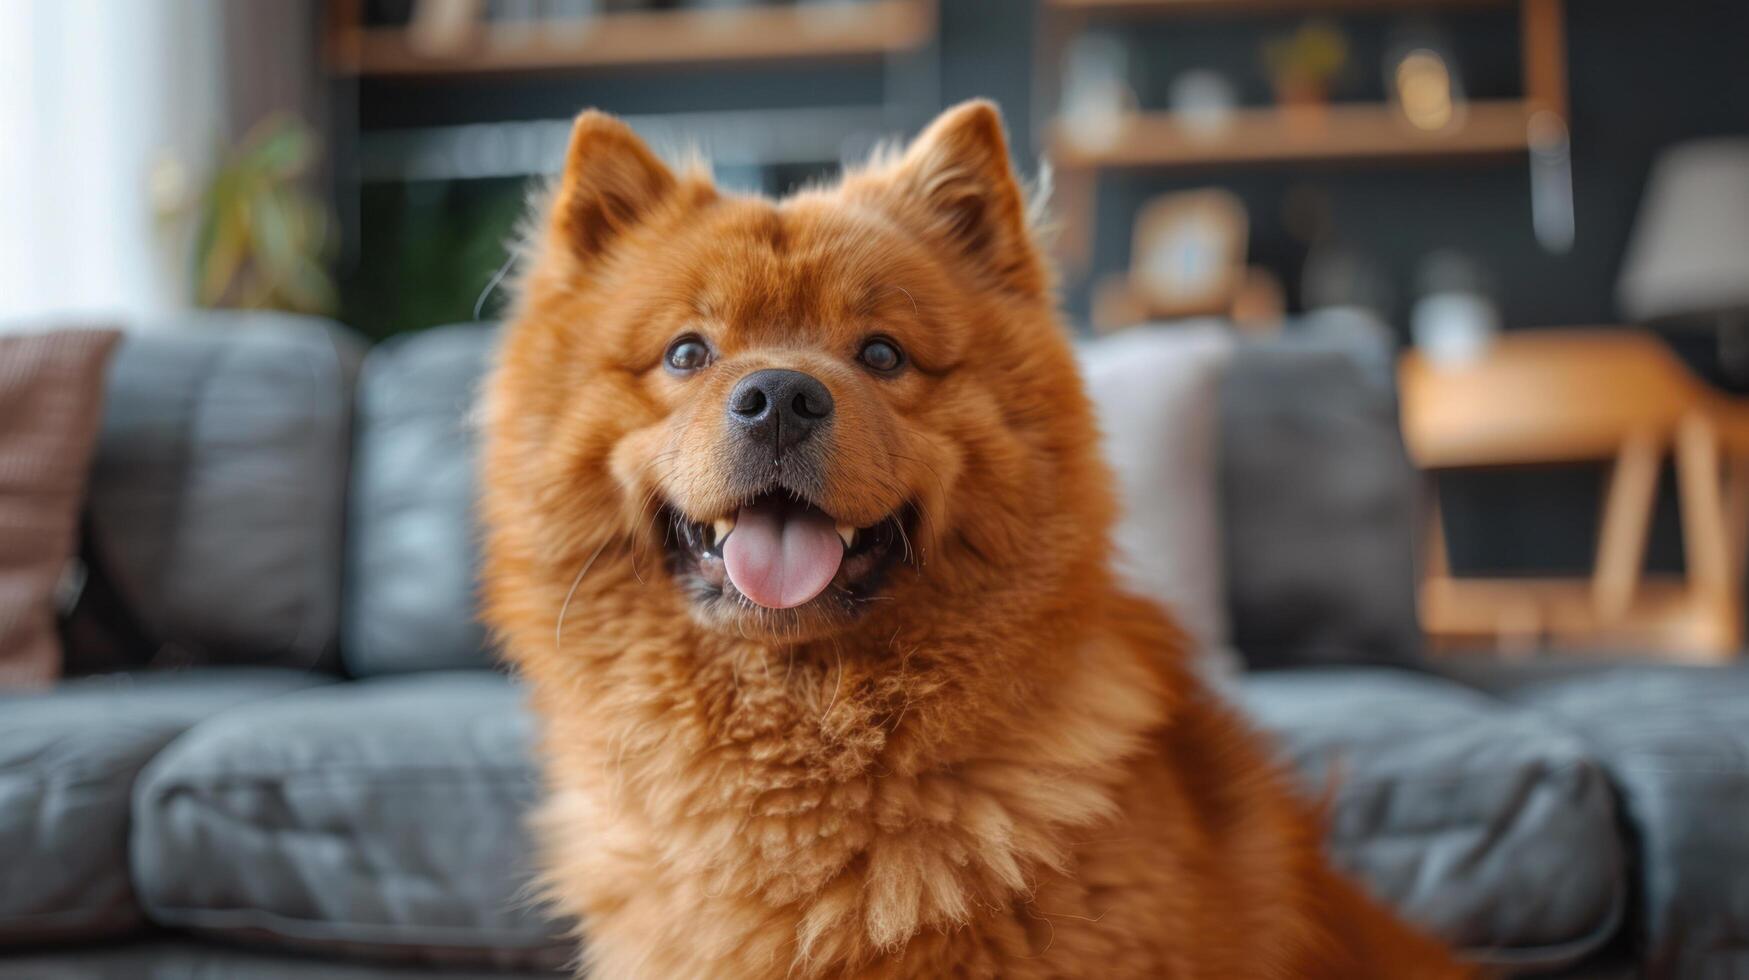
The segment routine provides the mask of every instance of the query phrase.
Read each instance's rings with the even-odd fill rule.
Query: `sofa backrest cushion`
[[[1079,356],[1088,391],[1098,413],[1106,459],[1114,471],[1122,510],[1114,535],[1115,565],[1127,588],[1169,610],[1195,641],[1197,664],[1219,674],[1235,666],[1229,647],[1216,474],[1217,391],[1233,342],[1232,330],[1218,321],[1133,327],[1080,345]]]
[[[138,324],[114,354],[89,492],[85,552],[94,576],[123,609],[132,636],[118,637],[110,622],[76,624],[68,635],[126,646],[124,658],[106,652],[107,666],[239,663],[308,668],[330,666],[337,639],[345,489],[354,378],[363,347],[357,338],[329,321],[278,314],[191,313],[166,322]],[[69,666],[77,670],[83,651],[68,647]]]
[[[351,494],[342,654],[347,671],[357,676],[490,665],[484,630],[476,619],[475,437],[471,416],[476,390],[488,364],[498,333],[486,325],[464,324],[399,336],[374,348],[366,358],[360,374]]]
[[[1406,664],[1419,660],[1420,642],[1414,591],[1415,478],[1402,444],[1387,352],[1383,347],[1293,337],[1239,345],[1230,361],[1221,387],[1221,483],[1228,598],[1233,642],[1248,666],[1265,668],[1338,663]]]

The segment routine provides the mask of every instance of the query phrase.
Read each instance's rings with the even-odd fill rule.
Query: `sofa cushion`
[[[178,938],[147,938],[137,942],[70,948],[57,948],[0,953],[0,976],[25,980],[434,980],[575,980],[572,971],[508,971],[492,969],[434,970],[421,964],[390,964],[358,959],[313,956],[264,948],[250,948]]]
[[[118,336],[115,332],[89,329],[0,336],[0,688],[44,688],[63,673],[63,656],[55,629],[57,589],[74,558],[77,526],[101,409],[106,363]]]
[[[1650,665],[1617,667],[1521,687],[1508,696],[1580,734],[1611,775],[1639,848],[1639,904],[1635,929],[1648,976],[1736,977],[1749,974],[1749,664],[1721,668]]]
[[[330,661],[338,632],[343,511],[354,373],[361,343],[328,321],[277,314],[185,314],[171,322],[142,325],[125,339],[115,355],[90,488],[88,523],[94,574],[104,575],[125,603],[134,636],[108,636],[137,656],[163,664],[224,663],[311,667]],[[121,665],[105,650],[108,666]],[[68,650],[76,664],[82,651]]]
[[[1327,668],[1251,675],[1238,686],[1238,698],[1260,723],[1277,735],[1311,795],[1330,798],[1330,838],[1336,859],[1388,902],[1481,961],[1512,967],[1548,968],[1573,963],[1606,944],[1618,929],[1627,896],[1623,850],[1616,833],[1613,800],[1604,775],[1577,738],[1531,713],[1434,677],[1381,668]]]
[[[349,505],[348,554],[343,659],[350,673],[363,676],[423,669],[448,669],[489,664],[484,630],[475,618],[476,596],[475,451],[470,409],[495,342],[496,331],[482,325],[461,325],[393,338],[374,349],[365,361],[359,379],[354,459]]]
[[[514,682],[494,672],[461,670],[375,678],[295,695],[202,724],[164,752],[143,776],[136,794],[133,859],[136,883],[149,916],[163,924],[304,946],[444,962],[473,961],[503,966],[562,961],[573,950],[552,940],[559,931],[538,912],[527,890],[531,870],[521,818],[539,789],[529,756],[530,725]]]
[[[80,678],[41,694],[0,694],[0,853],[8,864],[0,879],[0,945],[122,933],[142,922],[129,882],[127,850],[130,798],[136,775],[162,747],[195,723],[234,706],[321,683],[320,676],[265,668],[216,668],[185,671]]]
[[[1080,346],[1079,355],[1089,394],[1098,413],[1105,454],[1116,475],[1123,516],[1114,533],[1117,567],[1129,589],[1169,609],[1197,643],[1200,664],[1224,674],[1237,664],[1227,645],[1227,609],[1221,570],[1221,521],[1216,490],[1216,397],[1222,370],[1233,345],[1232,330],[1217,321],[1134,328]]]
[[[1414,597],[1414,475],[1401,441],[1393,389],[1374,368],[1386,354],[1375,346],[1292,336],[1287,339],[1239,345],[1230,361],[1221,387],[1220,473],[1227,582],[1233,642],[1250,667],[1280,667],[1319,664],[1407,664],[1418,660],[1420,637]]]

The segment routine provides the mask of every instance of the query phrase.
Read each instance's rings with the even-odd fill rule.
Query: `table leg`
[[[1593,603],[1600,623],[1618,623],[1628,614],[1639,585],[1649,524],[1655,501],[1656,488],[1664,446],[1661,440],[1648,431],[1638,431],[1625,440],[1617,456],[1607,490],[1592,583]]]

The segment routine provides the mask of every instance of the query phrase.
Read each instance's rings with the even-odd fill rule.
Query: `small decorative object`
[[[1540,245],[1551,254],[1563,254],[1571,250],[1576,234],[1569,130],[1564,119],[1552,111],[1540,109],[1533,113],[1527,125],[1531,174],[1531,194],[1533,229]]]
[[[1294,238],[1308,246],[1314,246],[1328,239],[1334,224],[1334,208],[1328,188],[1318,183],[1297,181],[1288,187],[1282,197],[1280,208],[1280,219],[1285,230]]]
[[[1140,210],[1135,231],[1130,275],[1132,288],[1153,317],[1173,317],[1229,312],[1245,277],[1245,264],[1248,245],[1248,213],[1243,203],[1233,194],[1219,188],[1163,195]]]
[[[1221,73],[1204,69],[1185,71],[1174,79],[1170,86],[1169,103],[1185,131],[1196,137],[1211,137],[1219,134],[1231,122],[1238,99],[1233,86]]]
[[[1095,283],[1091,299],[1090,320],[1095,333],[1108,334],[1125,328],[1142,324],[1149,320],[1149,311],[1132,289],[1127,274],[1118,273],[1105,276]]]
[[[1120,38],[1109,34],[1089,33],[1078,36],[1066,52],[1060,115],[1063,121],[1064,135],[1084,150],[1093,151],[1109,148],[1122,134],[1137,103],[1136,96],[1128,81],[1129,57],[1127,46]]]
[[[461,52],[473,38],[476,25],[482,13],[482,0],[418,0],[411,13],[406,34],[408,47],[415,53],[429,57],[453,56]]]
[[[1417,129],[1435,132],[1452,127],[1457,117],[1457,101],[1453,95],[1454,81],[1445,61],[1438,53],[1428,49],[1417,49],[1408,53],[1398,63],[1392,77],[1397,104],[1406,120]]]
[[[1415,345],[1429,362],[1436,366],[1457,366],[1472,363],[1482,358],[1498,335],[1501,327],[1499,311],[1485,291],[1481,271],[1468,256],[1449,249],[1430,254],[1423,262],[1418,276],[1422,293],[1411,314],[1411,332]]]
[[[1395,304],[1396,294],[1389,277],[1372,256],[1342,243],[1327,234],[1313,243],[1306,256],[1301,273],[1301,305],[1307,311],[1346,311],[1361,314],[1372,319],[1388,322]]]
[[[1444,37],[1428,27],[1398,30],[1389,44],[1384,64],[1385,86],[1393,104],[1411,128],[1430,133],[1451,131],[1462,127],[1466,103],[1462,80]]]
[[[814,16],[828,21],[837,20],[858,14],[864,0],[794,0],[799,8],[805,10]],[[726,8],[757,5],[760,0],[708,0],[709,3]]]
[[[1210,189],[1164,195],[1153,200],[1138,213],[1129,273],[1105,277],[1095,285],[1091,310],[1094,329],[1102,334],[1143,322],[1209,316],[1229,318],[1245,327],[1268,331],[1280,323],[1284,306],[1279,283],[1265,271],[1246,269],[1248,214],[1241,200],[1226,190]]]
[[[1390,327],[1396,294],[1390,278],[1371,254],[1340,243],[1333,237],[1327,217],[1315,218],[1301,217],[1316,224],[1318,231],[1302,265],[1300,289],[1303,314],[1295,321],[1296,332],[1351,346],[1363,360],[1363,366],[1380,378],[1388,378],[1398,338]],[[1320,191],[1300,188],[1301,209],[1315,210],[1324,204]]]
[[[1279,278],[1268,270],[1259,266],[1251,266],[1245,270],[1242,281],[1235,294],[1230,314],[1234,326],[1243,333],[1261,335],[1279,333],[1284,324],[1286,311],[1285,291]]]
[[[1618,290],[1619,304],[1629,317],[1661,327],[1699,329],[1717,333],[1720,365],[1735,385],[1749,384],[1749,138],[1731,137],[1682,143],[1664,151],[1653,166],[1628,249]]]
[[[489,0],[486,19],[488,25],[487,36],[489,43],[497,47],[513,49],[529,46],[539,38],[542,26],[539,8],[535,0]]]
[[[1279,104],[1287,109],[1316,111],[1327,104],[1332,84],[1345,68],[1349,55],[1347,39],[1340,29],[1330,22],[1315,20],[1304,24],[1293,35],[1268,41],[1264,44],[1263,57]]]
[[[307,124],[289,116],[275,115],[257,124],[217,167],[201,196],[193,257],[193,286],[196,303],[208,307],[279,309],[307,313],[330,313],[336,305],[336,289],[324,264],[329,243],[330,219],[321,199],[301,184],[317,155],[317,136]]]
[[[541,16],[543,32],[556,42],[575,42],[587,36],[593,29],[602,10],[601,0],[545,0]]]

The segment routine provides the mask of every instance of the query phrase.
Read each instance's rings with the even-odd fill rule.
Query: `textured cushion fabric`
[[[481,325],[462,325],[389,339],[369,354],[360,373],[348,536],[347,600],[342,653],[347,670],[359,676],[415,670],[482,666],[489,662],[483,629],[476,619],[475,441],[470,408],[495,342],[496,331]]]
[[[1612,777],[1639,851],[1636,936],[1649,977],[1733,977],[1749,975],[1749,664],[1721,668],[1662,666],[1616,667],[1581,676],[1525,686],[1510,696],[1581,735]]]
[[[1336,859],[1395,907],[1480,960],[1505,966],[1547,968],[1573,963],[1607,944],[1620,924],[1628,891],[1611,792],[1601,767],[1589,757],[1579,739],[1530,712],[1439,679],[1393,669],[1345,667],[1250,674],[1237,687],[1239,701],[1282,745],[1313,797],[1330,796],[1331,843]]]
[[[161,663],[228,663],[307,667],[327,663],[337,642],[343,515],[353,382],[360,342],[326,321],[275,314],[191,314],[172,323],[143,325],[126,339],[115,356],[90,493],[89,534],[98,572],[109,577],[139,623],[145,655]]]
[[[111,935],[134,928],[142,919],[129,884],[127,844],[131,793],[136,775],[162,747],[195,723],[235,706],[321,683],[320,676],[265,668],[214,668],[120,676],[91,677],[68,681],[46,694],[0,694],[0,853],[6,865],[0,876],[0,944],[30,943],[72,937]]]
[[[1413,590],[1414,476],[1401,442],[1393,390],[1368,369],[1377,353],[1364,346],[1286,339],[1238,346],[1221,384],[1220,479],[1228,594],[1234,644],[1249,666],[1265,668],[1315,664],[1406,664],[1418,660],[1420,640]]]
[[[98,330],[71,330],[0,337],[0,689],[44,687],[61,674],[62,658],[55,626],[57,587],[74,556],[77,523],[102,402],[104,369],[118,333]]]
[[[529,897],[530,860],[521,821],[539,786],[529,757],[530,727],[517,686],[503,675],[478,670],[411,674],[358,681],[287,697],[201,725],[159,756],[138,784],[133,841],[135,881],[150,916],[163,924],[309,947],[447,962],[478,961],[500,967],[561,961],[571,952]]]
[[[1079,351],[1083,374],[1099,415],[1106,457],[1116,473],[1123,513],[1115,535],[1117,566],[1129,588],[1166,606],[1198,643],[1204,662],[1218,667],[1229,659],[1226,599],[1221,571],[1220,517],[1216,492],[1216,397],[1222,369],[1232,347],[1231,331],[1215,321],[1192,324],[1133,328],[1083,345]]]
[[[283,953],[273,950],[179,940],[153,939],[130,943],[75,949],[59,948],[0,954],[0,977],[34,980],[265,980],[431,980],[434,976],[444,980],[551,980],[574,977],[570,971],[443,970],[435,973],[430,967]]]

